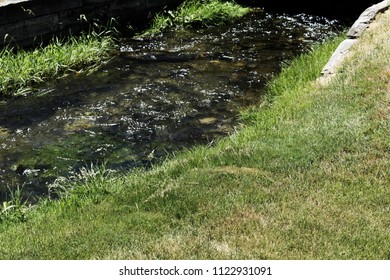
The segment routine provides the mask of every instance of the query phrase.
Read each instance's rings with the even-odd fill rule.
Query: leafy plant
[[[23,192],[21,188],[18,187],[12,191],[9,187],[9,194],[10,198],[8,201],[4,201],[0,207],[0,222],[11,221],[16,222],[25,221],[28,213],[32,206],[27,205],[27,201],[23,201]]]

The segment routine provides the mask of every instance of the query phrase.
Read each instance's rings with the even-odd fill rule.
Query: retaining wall
[[[145,21],[149,12],[153,11],[165,6],[174,6],[185,0],[0,0],[0,46],[14,42],[23,47],[49,40],[54,34],[59,35],[66,35],[70,33],[76,34],[87,25],[80,20],[80,15],[85,15],[89,21],[97,19],[104,23],[111,18],[115,18],[120,21],[134,23],[141,21]],[[381,0],[346,0],[340,5],[340,0],[331,0],[315,2],[314,4],[303,0],[294,1],[288,0],[236,0],[238,3],[260,5],[272,9],[272,8],[285,11],[322,13],[321,14],[333,13],[331,14],[344,17],[350,16],[354,17],[356,11],[361,11],[370,4],[379,2]]]
[[[15,42],[20,46],[27,46],[50,39],[55,34],[61,34],[78,33],[83,27],[83,23],[80,19],[80,15],[84,15],[89,20],[98,19],[105,23],[111,18],[115,18],[121,21],[135,22],[135,21],[144,20],[149,12],[165,6],[174,5],[183,1],[181,0],[0,0],[0,47],[5,44]]]

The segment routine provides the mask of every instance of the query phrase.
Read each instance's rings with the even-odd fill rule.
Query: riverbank
[[[4,259],[386,259],[390,257],[388,248],[390,219],[388,214],[390,202],[389,185],[389,143],[387,135],[389,128],[389,91],[390,15],[389,11],[377,18],[351,50],[339,73],[325,86],[315,82],[328,59],[343,37],[316,47],[311,53],[297,58],[269,86],[268,101],[242,113],[243,127],[230,137],[214,143],[212,147],[200,147],[178,154],[150,171],[137,170],[129,174],[114,174],[107,170],[98,169],[86,170],[80,177],[56,182],[63,198],[57,201],[44,201],[32,211],[22,213],[28,219],[22,223],[4,223],[0,225],[0,257]],[[73,187],[65,191],[64,184]]]

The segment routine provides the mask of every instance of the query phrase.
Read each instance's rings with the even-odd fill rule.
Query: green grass
[[[180,28],[192,26],[200,26],[221,25],[234,20],[250,12],[253,9],[240,6],[233,1],[213,0],[187,0],[174,11],[167,11],[160,13],[155,16],[149,29],[148,29],[139,36],[144,37],[154,35],[160,33],[169,28]]]
[[[102,27],[99,32],[95,32],[85,33],[80,36],[75,37],[65,40],[53,39],[52,42],[45,47],[38,47],[32,51],[7,47],[0,51],[0,95],[13,95],[11,96],[23,95],[32,91],[35,86],[49,79],[55,78],[70,72],[78,72],[87,71],[97,67],[101,63],[109,59],[115,46],[113,32],[114,28],[108,28],[104,31],[100,32]],[[251,9],[242,7],[232,2],[228,2],[217,0],[187,0],[174,12],[170,11],[156,16],[150,29],[144,32],[142,36],[146,36],[161,32],[163,30],[170,27],[183,27],[191,25],[214,25],[223,24],[236,18],[248,13]]]
[[[230,137],[220,140],[211,147],[200,147],[174,155],[165,162],[148,171],[135,170],[129,174],[117,174],[104,169],[91,168],[78,177],[59,180],[54,189],[62,190],[62,198],[56,201],[44,200],[34,209],[23,223],[7,222],[0,224],[0,258],[7,259],[390,259],[390,221],[389,158],[390,144],[388,138],[389,124],[390,60],[390,13],[377,19],[378,25],[369,30],[351,52],[352,56],[346,61],[338,76],[327,85],[321,85],[315,80],[342,37],[315,47],[313,51],[294,60],[269,86],[268,100],[242,114],[243,125]]]
[[[114,41],[109,32],[96,33],[91,31],[89,34],[85,33],[80,36],[72,37],[67,40],[61,40],[57,38],[45,47],[39,47],[33,50],[14,49],[9,47],[0,50],[0,95],[21,95],[31,91],[32,87],[46,80],[57,77],[69,72],[86,71],[97,66],[102,62],[108,59],[114,48]]]
[[[31,205],[27,205],[27,201],[23,201],[23,190],[18,187],[14,190],[9,189],[9,198],[2,202],[2,205],[0,205],[0,223],[2,222],[6,223],[21,222],[26,220],[29,213],[32,209]]]

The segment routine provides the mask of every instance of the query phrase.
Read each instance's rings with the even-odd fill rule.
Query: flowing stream
[[[237,122],[238,110],[260,102],[266,82],[280,71],[282,63],[308,50],[313,43],[323,40],[338,31],[341,27],[337,21],[321,17],[302,14],[296,15],[272,14],[264,12],[255,12],[228,26],[166,32],[160,37],[150,40],[125,39],[118,49],[118,55],[103,67],[89,75],[73,75],[47,83],[31,96],[0,100],[0,200],[4,199],[7,188],[22,186],[25,192],[31,196],[45,195],[49,184],[59,176],[67,176],[78,171],[80,167],[107,162],[107,167],[114,169],[126,169],[145,164],[165,157],[168,153],[198,144],[205,144],[232,131]]]

